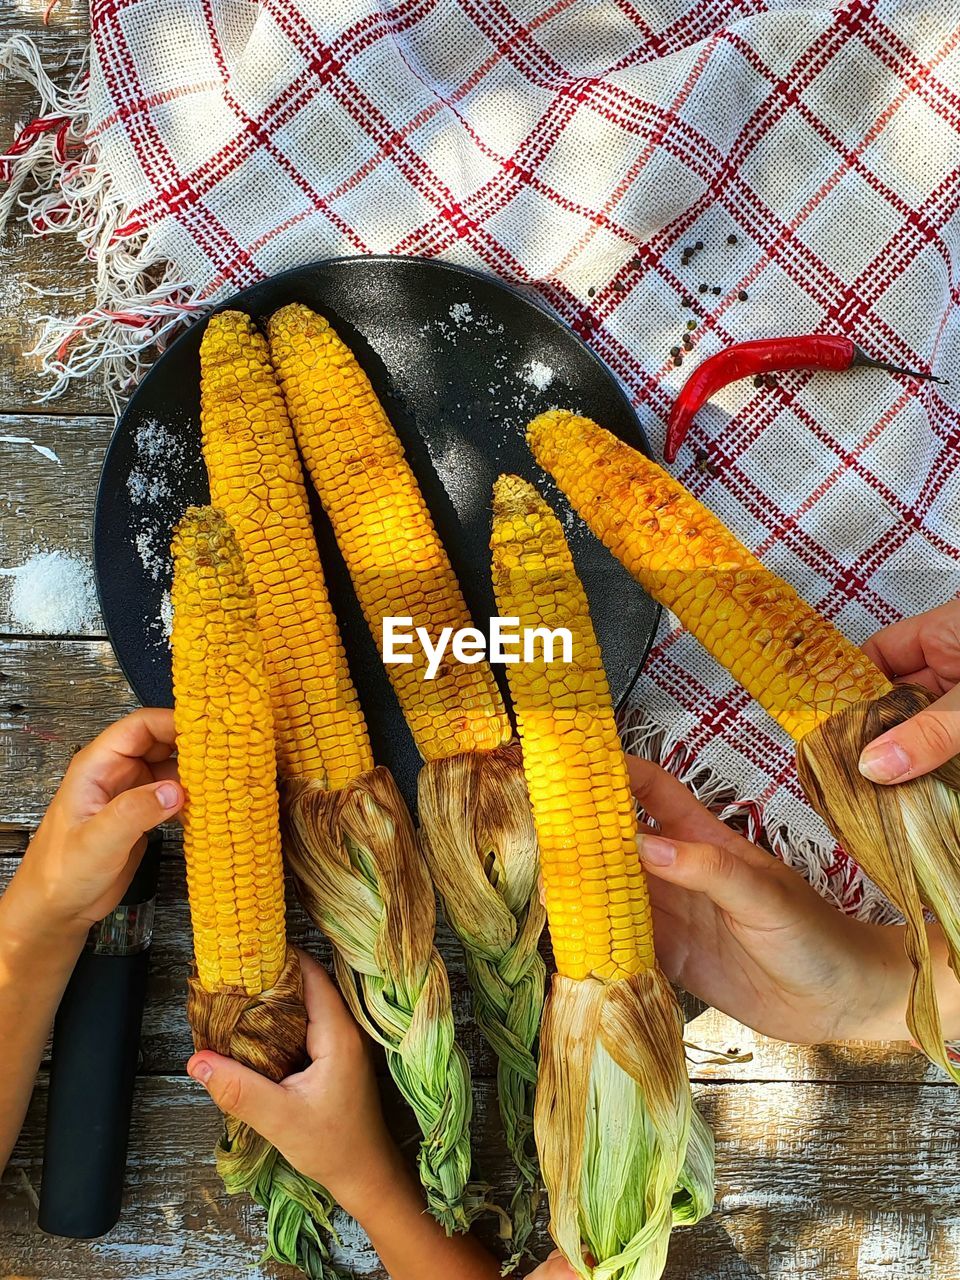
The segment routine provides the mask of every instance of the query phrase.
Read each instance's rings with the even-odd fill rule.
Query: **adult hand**
[[[903,620],[881,631],[863,646],[864,652],[890,679],[922,685],[940,697],[924,710],[877,738],[863,750],[859,763],[861,773],[874,782],[888,784],[900,782],[932,771],[960,752],[960,601],[954,601],[916,617]]]
[[[903,950],[902,930],[852,920],[821,898],[799,874],[737,834],[708,812],[680,782],[651,762],[628,757],[632,786],[643,809],[659,824],[660,831],[645,830],[638,841],[651,892],[657,953],[665,972],[692,993],[761,1033],[786,1041],[816,1043],[849,1038],[900,1039],[908,1036],[903,1019],[911,973]]]

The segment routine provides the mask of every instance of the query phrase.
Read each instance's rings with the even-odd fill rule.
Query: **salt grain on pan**
[[[159,532],[152,528],[143,528],[135,535],[135,545],[144,568],[154,580],[159,582],[168,569],[168,555],[162,544],[158,546]]]
[[[135,441],[138,453],[141,458],[151,461],[158,460],[165,454],[178,451],[178,445],[175,437],[160,423],[154,419],[148,419],[137,428],[135,435]]]
[[[161,601],[159,619],[165,639],[169,641],[172,635],[173,615],[173,607],[170,591],[165,591],[162,596]]]
[[[9,600],[11,620],[25,631],[38,634],[78,634],[90,630],[96,620],[98,612],[92,567],[88,561],[63,551],[37,553],[24,564],[16,568],[0,570],[0,575],[14,578]]]
[[[473,316],[471,305],[466,302],[456,302],[449,309],[449,314],[451,319],[458,328],[463,328],[472,322]]]
[[[551,367],[537,360],[533,360],[526,366],[523,380],[541,392],[545,390],[552,384],[554,377],[554,372]]]

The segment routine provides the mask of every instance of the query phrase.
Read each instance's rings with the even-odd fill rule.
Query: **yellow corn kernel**
[[[658,465],[588,419],[555,409],[536,418],[528,427],[528,442],[538,462],[549,472],[593,532],[653,597],[669,609],[737,680],[796,740],[845,706],[882,695],[892,686],[869,659],[746,549],[722,523]]]
[[[384,617],[409,617],[436,642],[444,627],[457,631],[472,624],[460,587],[398,438],[360,365],[326,320],[295,303],[275,313],[268,325],[271,350],[310,477],[331,521],[369,627],[382,653]],[[433,679],[426,679],[427,658],[420,644],[413,644],[410,664],[388,664],[387,671],[422,758],[430,760],[502,745],[512,736],[509,721],[491,669],[485,661],[467,665],[447,657]]]
[[[281,854],[274,732],[263,648],[253,598],[236,538],[220,512],[209,507],[188,509],[174,534],[173,627],[171,640],[179,773],[187,800],[182,814],[187,882],[198,978],[208,991],[239,989],[252,995],[273,987],[283,967],[286,951],[284,886]]]
[[[228,310],[210,318],[201,345],[201,417],[203,448],[213,505],[223,512],[237,535],[256,602],[271,689],[276,727],[278,764],[282,775],[314,778],[338,789],[374,766],[369,739],[326,588],[293,430],[263,336],[246,314]]]
[[[539,843],[549,925],[558,972],[572,978],[620,978],[655,965],[648,893],[636,846],[637,820],[609,689],[584,590],[578,578],[559,521],[533,487],[515,476],[501,476],[494,488],[494,519],[491,546],[494,590],[500,615],[518,617],[520,627],[568,628],[572,638],[572,662],[536,660],[506,666]],[[570,713],[557,713],[559,694],[572,686],[577,689]],[[598,757],[598,767],[583,769],[583,762]]]

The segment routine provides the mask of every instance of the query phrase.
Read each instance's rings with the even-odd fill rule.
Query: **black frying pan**
[[[480,628],[495,611],[489,579],[490,490],[497,475],[508,470],[533,479],[561,515],[590,603],[614,698],[621,704],[635,681],[655,633],[659,609],[576,517],[551,481],[536,465],[524,444],[523,427],[538,412],[555,405],[586,413],[635,447],[647,448],[634,412],[617,380],[573,332],[531,297],[479,273],[433,261],[395,257],[365,257],[329,261],[287,272],[249,288],[225,304],[263,320],[286,302],[302,301],[327,316],[361,361],[403,441]],[[199,349],[204,323],[199,321],[177,340],[143,379],[120,420],[104,460],[95,513],[95,566],[103,619],[122,669],[143,704],[172,705],[170,661],[160,614],[171,571],[168,549],[172,528],[187,505],[209,500],[199,438]],[[317,537],[378,762],[390,766],[408,800],[413,800],[419,759],[353,594],[329,527],[316,506]]]

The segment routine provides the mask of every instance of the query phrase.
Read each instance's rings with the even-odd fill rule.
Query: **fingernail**
[[[858,765],[860,773],[869,780],[880,783],[889,783],[897,781],[911,770],[911,761],[902,747],[893,740],[875,742],[866,747],[860,757]]]
[[[205,1060],[202,1059],[191,1065],[188,1065],[188,1071],[192,1078],[204,1084],[209,1080],[213,1072],[212,1066]]]
[[[640,855],[643,860],[656,866],[668,866],[675,861],[677,852],[676,847],[673,843],[659,836],[643,835],[640,842]]]
[[[174,785],[167,783],[162,783],[157,786],[155,794],[162,808],[169,810],[177,807],[180,798],[178,790]]]

